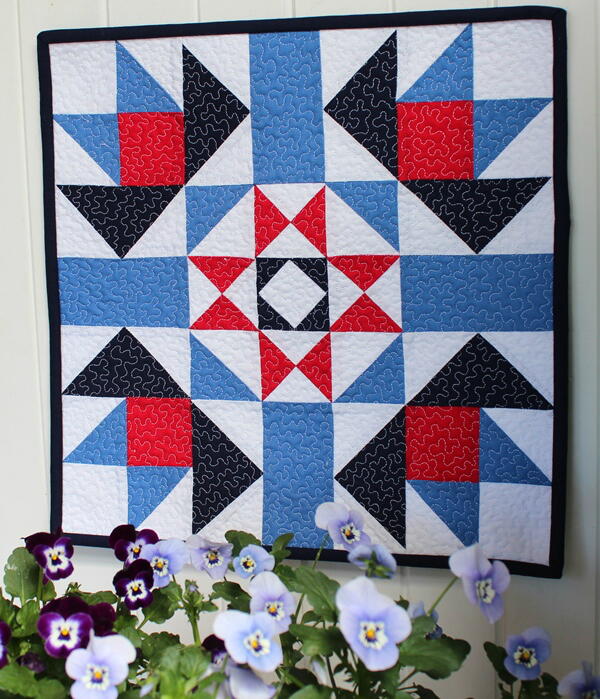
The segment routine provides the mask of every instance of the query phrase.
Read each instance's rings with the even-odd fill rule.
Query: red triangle
[[[255,220],[255,241],[256,255],[259,255],[284,229],[290,222],[269,199],[255,186],[254,218]]]
[[[331,337],[329,332],[304,356],[297,366],[312,383],[331,401],[332,395],[331,356]]]
[[[259,333],[259,337],[261,365],[262,396],[263,400],[276,388],[295,367],[294,363],[263,333]]]
[[[325,187],[323,187],[305,206],[294,218],[292,222],[296,227],[307,239],[311,243],[324,255],[326,255],[325,192]]]
[[[364,291],[370,287],[373,283],[383,275],[395,261],[399,259],[399,255],[348,255],[346,256],[336,256],[328,258],[333,264]]]
[[[218,289],[222,294],[249,265],[253,262],[253,258],[228,257],[214,256],[190,256],[190,259],[196,266]]]
[[[240,309],[236,306],[226,297],[222,295],[194,322],[190,329],[207,330],[257,330],[254,325]]]
[[[358,299],[332,326],[331,330],[337,332],[401,332],[402,330],[390,317],[365,294],[362,294]]]

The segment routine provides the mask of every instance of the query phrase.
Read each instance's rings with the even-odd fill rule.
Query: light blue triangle
[[[450,482],[411,480],[410,484],[418,494],[433,511],[448,527],[463,544],[467,546],[477,542],[479,538],[479,483],[463,482]]]
[[[140,525],[168,495],[189,471],[189,467],[147,466],[129,466],[127,470],[128,494],[128,522],[136,526]]]
[[[400,98],[399,102],[425,102],[463,100],[473,100],[473,55],[472,28],[469,24],[446,50],[435,61],[425,72]]]
[[[544,485],[550,485],[550,481],[538,467],[490,417],[483,409],[480,413],[480,452],[479,469],[481,482]]]
[[[180,108],[173,99],[143,67],[121,44],[117,41],[117,109],[118,113],[129,112],[181,112]]]
[[[481,100],[474,101],[474,168],[476,177],[480,175],[488,166],[551,100],[544,98],[524,98],[520,99]]]
[[[227,186],[216,186],[200,187],[194,186],[186,187],[186,219],[188,252],[192,251],[220,221],[225,215],[250,189],[251,185],[231,185]]]
[[[383,403],[404,403],[404,370],[402,336],[398,336],[379,356],[350,386],[335,402]]]
[[[395,250],[399,249],[398,229],[397,186],[396,182],[359,181],[361,182],[336,182],[328,183],[329,187],[341,198],[392,246]]]
[[[242,380],[237,377],[225,364],[192,335],[190,335],[191,347],[191,399],[258,401],[257,397]]]
[[[66,458],[64,462],[73,463],[110,465],[125,466],[127,462],[127,432],[126,401],[123,401],[112,410],[109,414]]]
[[[98,164],[113,180],[116,184],[120,184],[120,150],[119,141],[118,118],[116,114],[57,114],[54,118],[65,130]]]

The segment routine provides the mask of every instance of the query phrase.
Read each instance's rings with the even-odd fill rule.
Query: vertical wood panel
[[[293,0],[258,0],[250,2],[241,2],[237,0],[199,0],[200,21],[210,21],[288,17],[293,15]]]
[[[187,23],[198,21],[198,6],[196,0],[164,0],[160,2],[149,2],[145,0],[108,0],[108,22],[111,26],[128,25],[161,24]]]

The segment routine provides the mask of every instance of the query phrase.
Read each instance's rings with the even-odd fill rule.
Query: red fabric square
[[[473,101],[449,101],[445,102],[397,103],[398,127],[398,157],[399,161],[398,176],[399,180],[430,179],[473,179],[473,151]]]
[[[187,399],[147,398],[127,398],[127,462],[129,466],[192,466],[192,434],[191,401]]]
[[[479,482],[479,409],[458,407],[428,407],[406,406],[406,445],[407,479],[438,481]]]
[[[184,185],[185,171],[184,127],[183,113],[169,113],[146,112],[142,113],[118,113],[121,172],[121,185],[137,186]]]

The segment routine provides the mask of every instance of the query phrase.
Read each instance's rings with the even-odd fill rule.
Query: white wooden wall
[[[49,437],[48,378],[48,336],[44,273],[41,158],[36,51],[36,34],[46,29],[280,17],[515,5],[502,0],[0,0],[0,222],[2,242],[0,248],[0,363],[2,379],[0,385],[0,560],[18,543],[18,537],[48,527],[49,495],[48,469]],[[507,613],[494,629],[465,601],[459,588],[455,588],[441,608],[441,621],[449,633],[466,636],[475,647],[488,639],[502,642],[507,633],[515,633],[531,625],[544,625],[554,638],[554,653],[548,669],[560,675],[575,667],[581,658],[595,660],[600,671],[599,605],[597,601],[600,581],[598,517],[598,305],[598,140],[600,9],[595,0],[531,3],[561,5],[568,9],[570,128],[570,183],[573,220],[571,254],[571,405],[566,570],[562,581],[515,577],[507,597]],[[495,695],[494,680],[480,649],[476,648],[458,677],[437,686],[443,699],[492,699]],[[76,555],[78,576],[85,584],[109,587],[115,568],[110,551],[80,548]],[[447,572],[405,569],[392,590],[430,602],[447,579]],[[351,575],[345,564],[327,564],[325,571],[343,581]]]

